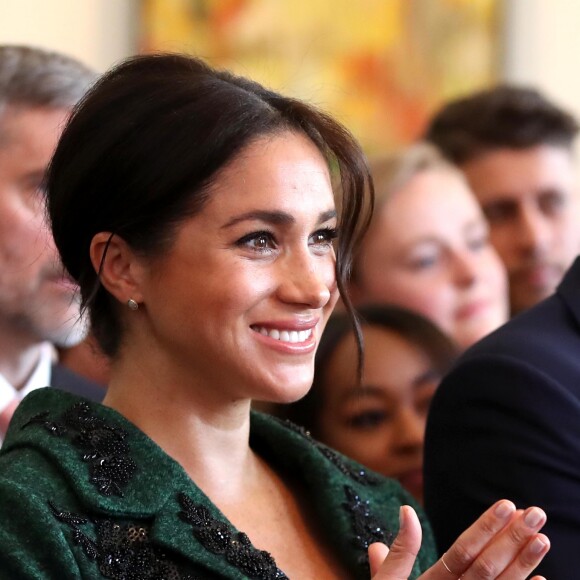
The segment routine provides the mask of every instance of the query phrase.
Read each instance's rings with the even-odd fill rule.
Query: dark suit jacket
[[[515,318],[467,351],[442,383],[433,401],[427,426],[425,453],[425,503],[441,552],[491,504],[501,498],[509,498],[521,508],[537,504],[547,512],[548,522],[543,531],[550,537],[552,547],[538,571],[547,577],[559,580],[578,580],[578,556],[580,545],[580,258],[578,258],[553,296]]]
[[[104,397],[106,390],[101,386],[79,375],[60,365],[53,365],[51,372],[51,386],[62,390],[100,403]]]

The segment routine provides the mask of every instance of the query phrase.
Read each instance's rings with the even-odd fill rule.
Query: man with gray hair
[[[55,363],[54,346],[69,347],[84,339],[85,327],[80,321],[77,288],[63,271],[45,217],[42,189],[45,171],[64,125],[73,106],[83,95],[96,76],[91,70],[68,56],[24,46],[0,46],[0,370],[0,444],[13,411],[22,397],[35,388],[52,385],[95,399],[102,399],[103,391]]]

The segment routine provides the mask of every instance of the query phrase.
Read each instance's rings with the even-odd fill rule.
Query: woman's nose
[[[461,287],[468,287],[474,284],[477,279],[477,259],[467,253],[463,254],[458,254],[454,255],[453,264],[453,273],[456,284]]]
[[[278,295],[282,302],[305,305],[311,308],[321,308],[328,303],[336,287],[336,278],[334,268],[334,262],[323,258],[308,255],[306,256],[299,256],[286,260],[279,274],[280,278],[278,285]]]
[[[396,442],[399,449],[405,451],[415,451],[422,448],[424,440],[425,430],[425,419],[413,409],[402,409],[398,414],[396,426]]]

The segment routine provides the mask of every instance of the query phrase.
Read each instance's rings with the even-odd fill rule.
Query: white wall
[[[504,78],[509,81],[534,85],[552,99],[572,112],[580,119],[580,0],[504,0],[506,17]]]
[[[104,71],[115,62],[136,51],[137,9],[138,0],[0,0],[0,43],[23,43],[60,51],[74,56],[99,71]]]

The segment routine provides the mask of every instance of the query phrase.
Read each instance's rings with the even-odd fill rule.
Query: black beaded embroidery
[[[322,445],[317,445],[319,451],[326,457],[343,473],[359,483],[367,485],[376,485],[380,483],[380,479],[373,475],[368,473],[366,470],[360,467],[356,467],[351,464],[344,462],[339,454],[331,449]]]
[[[102,419],[92,414],[89,404],[82,402],[78,402],[54,421],[48,419],[49,413],[45,412],[39,414],[30,419],[23,428],[39,423],[53,435],[58,437],[70,435],[74,444],[82,450],[81,459],[89,464],[89,472],[90,482],[96,486],[100,494],[107,496],[115,495],[123,496],[122,488],[127,485],[137,469],[136,464],[128,455],[129,447],[126,439],[128,434],[123,429],[109,425]]]
[[[282,419],[274,418],[279,422],[286,427],[313,443],[316,441],[312,438],[310,431],[288,419],[280,420]]]
[[[181,518],[192,526],[193,534],[204,547],[213,553],[223,555],[229,563],[235,566],[250,578],[264,580],[279,580],[288,578],[277,566],[273,558],[268,552],[257,550],[251,543],[247,535],[241,532],[237,532],[228,524],[213,517],[207,508],[203,505],[194,503],[186,494],[180,493],[178,497],[182,510],[179,514]]]
[[[73,513],[60,511],[49,501],[52,513],[60,521],[68,525],[73,531],[73,538],[76,544],[80,545],[85,553],[91,560],[95,560],[103,577],[115,580],[195,580],[193,576],[180,570],[176,564],[168,559],[161,549],[153,545],[148,538],[148,529],[140,525],[124,524],[115,523],[109,520],[91,520],[95,524],[96,534],[96,541],[90,538],[79,528],[90,521]]]
[[[393,540],[393,534],[384,528],[382,523],[371,513],[369,501],[361,498],[351,486],[344,485],[346,500],[343,504],[351,516],[351,521],[354,534],[353,540],[356,547],[363,551],[359,559],[359,564],[366,569],[368,568],[368,554],[367,552],[369,545],[375,542],[381,542],[390,546]]]
[[[73,538],[76,544],[80,545],[90,559],[95,560],[98,556],[98,550],[96,544],[82,532],[79,526],[81,526],[88,523],[88,519],[69,512],[65,512],[58,509],[56,507],[50,500],[48,503],[53,514],[58,520],[68,525],[73,531]]]
[[[378,485],[381,481],[379,478],[369,473],[364,469],[360,467],[356,467],[351,464],[344,461],[341,455],[315,440],[305,428],[296,424],[289,420],[284,420],[283,424],[306,439],[322,454],[328,459],[345,475],[357,482],[367,485]]]

